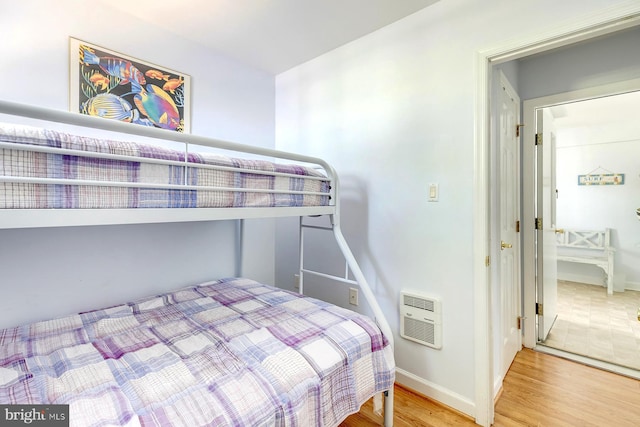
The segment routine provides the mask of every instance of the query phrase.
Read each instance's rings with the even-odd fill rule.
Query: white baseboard
[[[558,272],[558,280],[570,281],[573,282],[589,284],[599,286],[605,287],[607,286],[603,283],[603,279],[597,278],[593,276],[584,275],[568,273],[564,272]],[[626,290],[640,291],[640,282],[625,281],[623,288]],[[617,284],[614,285],[614,291],[617,287]]]
[[[632,282],[626,281],[625,284],[625,290],[627,290],[640,291],[640,283],[638,282]]]
[[[415,375],[396,367],[396,382],[425,396],[431,399],[439,402],[465,414],[475,419],[475,404],[467,398],[435,384],[429,382]]]
[[[572,282],[588,284],[606,287],[606,285],[603,278],[591,276],[592,275],[585,275],[575,274],[563,272],[558,271],[558,277],[557,275],[558,280],[568,281]]]
[[[495,379],[494,383],[493,396],[494,402],[495,402],[503,387],[503,382],[504,378],[500,375]]]

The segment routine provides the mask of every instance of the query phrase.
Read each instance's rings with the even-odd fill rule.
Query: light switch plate
[[[439,187],[437,183],[430,183],[428,186],[428,201],[431,202],[437,202],[439,197]]]

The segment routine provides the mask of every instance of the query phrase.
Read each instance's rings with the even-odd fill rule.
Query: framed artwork
[[[182,73],[136,59],[74,38],[70,38],[70,111],[95,116],[180,132],[190,132],[190,77]]]
[[[625,173],[610,173],[608,174],[596,174],[578,175],[578,185],[624,185],[625,178]]]

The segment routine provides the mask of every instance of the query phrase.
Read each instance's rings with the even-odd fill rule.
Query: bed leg
[[[393,427],[394,402],[394,391],[393,386],[392,388],[384,392],[384,427]]]

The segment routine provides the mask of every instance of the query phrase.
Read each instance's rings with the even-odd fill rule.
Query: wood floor
[[[495,407],[495,421],[493,425],[497,427],[546,426],[550,427],[603,426],[628,427],[640,425],[640,381],[580,364],[554,356],[524,349],[516,357],[503,383],[503,389]],[[475,425],[472,419],[453,410],[396,385],[394,425],[400,427],[471,426]],[[378,426],[382,424],[382,419],[373,414],[371,402],[367,402],[359,413],[353,415],[342,423],[340,427]]]

